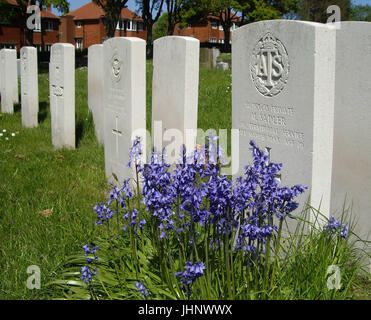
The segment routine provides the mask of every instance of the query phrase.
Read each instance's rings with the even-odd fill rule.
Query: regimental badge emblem
[[[112,76],[114,80],[118,82],[121,79],[122,67],[123,64],[121,59],[118,54],[114,54],[111,60],[112,72]]]
[[[22,61],[21,59],[22,65],[22,67],[25,72],[27,68],[27,56],[26,52],[23,52],[22,57]]]
[[[283,90],[287,83],[290,69],[288,53],[285,47],[281,41],[268,32],[261,38],[253,49],[250,70],[253,83],[259,92],[266,97],[272,97],[278,95]]]

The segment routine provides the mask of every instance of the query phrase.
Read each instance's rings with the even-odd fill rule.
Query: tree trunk
[[[223,25],[225,39],[224,40],[224,50],[226,53],[230,53],[231,52],[230,37],[230,28],[229,26],[225,27]]]
[[[153,57],[153,27],[152,22],[146,21],[146,28],[147,34],[146,38],[147,44],[147,59],[152,59]]]
[[[167,33],[169,36],[174,35],[175,27],[175,23],[172,21],[168,21],[168,28],[167,32],[168,31]]]

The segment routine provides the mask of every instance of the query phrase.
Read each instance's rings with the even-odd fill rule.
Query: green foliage
[[[109,38],[115,37],[114,36],[118,22],[120,21],[122,9],[126,7],[128,0],[92,0],[105,11],[105,15],[106,35]]]
[[[92,119],[87,107],[87,69],[76,69],[76,100],[77,150],[55,150],[51,143],[51,127],[48,76],[47,70],[39,70],[39,91],[40,107],[38,128],[26,129],[22,127],[20,107],[16,106],[14,115],[0,114],[0,132],[4,129],[18,134],[7,141],[0,140],[0,242],[8,244],[0,247],[0,299],[88,299],[92,298],[117,299],[141,299],[134,287],[136,278],[145,283],[153,294],[150,298],[179,299],[157,273],[158,263],[155,258],[153,239],[145,238],[143,254],[139,253],[139,260],[145,271],[137,276],[134,270],[128,239],[120,235],[111,243],[115,253],[114,257],[104,230],[94,226],[96,216],[91,206],[101,201],[105,201],[108,190],[104,166],[104,150],[96,141]],[[291,243],[298,248],[295,253],[282,243],[282,254],[292,257],[284,264],[280,264],[274,272],[275,278],[272,292],[253,292],[247,299],[257,299],[268,293],[270,299],[327,298],[355,298],[370,299],[370,282],[354,274],[360,266],[351,259],[357,256],[357,250],[349,243],[341,247],[336,258],[344,276],[343,289],[334,293],[326,291],[325,269],[327,264],[334,261],[334,255],[327,248],[335,248],[318,239],[320,234],[298,238],[293,233]],[[209,128],[231,128],[231,71],[200,69],[200,78],[198,127],[205,130]],[[97,286],[95,295],[80,280],[80,268],[85,262],[81,246],[87,242],[100,246],[99,255],[100,280],[92,284]],[[29,275],[25,272],[30,265],[38,265],[41,270],[41,290],[29,290],[24,283]],[[147,130],[151,129],[152,63],[147,60]],[[194,286],[196,291],[201,290],[202,283],[199,278]],[[123,276],[117,272],[115,265],[120,263]],[[265,281],[261,274],[257,283]],[[126,286],[118,281],[126,281]],[[55,284],[46,286],[47,282]]]
[[[351,9],[351,0],[320,0],[322,1],[314,0],[300,0],[300,5],[299,3],[300,8],[299,12],[302,20],[305,20],[317,22],[326,23],[329,16],[327,12],[327,8],[332,5],[336,5],[340,7],[341,13],[341,21],[345,21],[349,20]]]
[[[153,40],[155,40],[157,39],[168,35],[168,13],[166,12],[164,13],[163,13],[157,22],[154,26],[153,35]]]
[[[371,22],[371,6],[369,5],[353,5],[351,9],[350,20],[359,21],[366,21]]]
[[[200,259],[206,261],[207,267],[205,276],[197,280],[192,287],[192,299],[201,300],[216,300],[220,299],[247,300],[271,299],[278,300],[309,300],[350,299],[356,298],[355,291],[363,263],[361,256],[364,252],[355,246],[355,240],[344,240],[338,235],[331,235],[307,220],[306,212],[298,218],[300,221],[294,232],[289,232],[282,238],[280,230],[271,241],[271,253],[261,264],[256,261],[245,262],[238,253],[227,252],[232,249],[224,243],[224,247],[217,250],[210,250],[207,238],[199,240],[202,245],[198,249]],[[60,298],[73,299],[128,300],[142,298],[134,287],[137,281],[143,283],[150,293],[148,299],[157,300],[178,300],[187,298],[173,273],[180,270],[183,263],[182,254],[184,247],[175,242],[158,239],[158,235],[142,232],[139,239],[121,231],[121,227],[113,219],[109,226],[110,232],[93,243],[99,246],[98,262],[95,266],[99,272],[88,285],[79,280],[80,270],[86,263],[84,254],[70,256],[63,265],[58,279],[48,283]],[[329,288],[328,284],[330,280],[328,272],[330,266],[337,266],[341,272],[340,289]],[[137,241],[138,248],[133,256],[133,241]],[[286,231],[291,229],[286,225]],[[149,221],[149,217],[142,216]]]

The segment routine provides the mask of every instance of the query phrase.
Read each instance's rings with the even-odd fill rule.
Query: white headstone
[[[226,62],[219,62],[216,64],[216,68],[222,70],[227,71],[225,70],[229,70],[229,64]]]
[[[352,217],[358,220],[356,231],[363,239],[370,235],[371,226],[371,116],[371,22],[342,22],[337,32],[336,47],[336,79],[334,144],[331,211],[340,217],[345,199],[347,200],[346,207],[352,204]]]
[[[221,53],[219,48],[214,47],[212,48],[213,64],[214,69],[217,65],[217,59],[220,55]]]
[[[38,93],[38,80],[37,57],[37,49],[33,47],[22,47],[20,52],[21,60],[20,68],[21,76],[21,101],[22,123],[25,127],[37,127],[38,123],[38,112],[39,108]]]
[[[94,122],[96,135],[100,144],[104,143],[104,102],[103,90],[104,86],[103,49],[103,45],[98,43],[97,45],[93,45],[88,48],[88,103],[89,109],[92,113]]]
[[[176,138],[183,138],[179,145],[174,147],[176,154],[173,159],[178,158],[181,144],[186,145],[188,152],[192,152],[194,148],[197,136],[187,135],[187,131],[193,130],[196,135],[197,131],[198,101],[199,69],[199,60],[200,44],[199,40],[189,37],[168,36],[159,39],[154,42],[153,70],[152,113],[152,136],[156,150],[160,151],[172,142]],[[172,134],[165,134],[168,129],[177,129],[182,133],[182,137],[172,137]]]
[[[251,162],[250,140],[254,140],[260,148],[269,151],[271,160],[283,164],[281,180],[282,185],[292,186],[296,184],[307,185],[310,189],[299,198],[302,204],[311,196],[311,205],[327,216],[330,210],[332,159],[334,102],[335,64],[335,29],[326,25],[299,21],[273,20],[255,23],[236,29],[233,34],[232,65],[233,78],[232,99],[232,127],[240,130],[239,155],[239,173],[243,174],[243,166]]]
[[[17,57],[16,50],[12,49],[2,49],[0,52],[0,62],[2,71],[0,77],[2,78],[1,83],[2,88],[1,89],[2,100],[1,103],[1,113],[14,113],[14,103],[18,103],[18,90],[17,67]]]
[[[115,37],[104,42],[104,140],[106,175],[108,179],[112,180],[114,173],[122,184],[123,179],[132,178],[132,172],[127,166],[129,159],[129,150],[136,136],[141,136],[142,140],[142,145],[146,146],[146,136],[145,132],[146,126],[146,42],[141,39],[133,37]],[[145,149],[143,146],[143,157],[145,160]]]
[[[58,43],[51,46],[51,55],[49,68],[50,84],[50,106],[51,114],[52,136],[52,143],[55,148],[64,148],[75,149],[75,49],[72,44]]]

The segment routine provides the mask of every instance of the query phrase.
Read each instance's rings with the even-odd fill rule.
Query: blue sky
[[[70,10],[73,10],[91,1],[92,0],[70,0]],[[352,0],[353,3],[358,4],[367,5],[365,4],[371,5],[371,0]],[[129,0],[128,3],[128,7],[130,10],[135,11],[136,9],[135,0]]]

